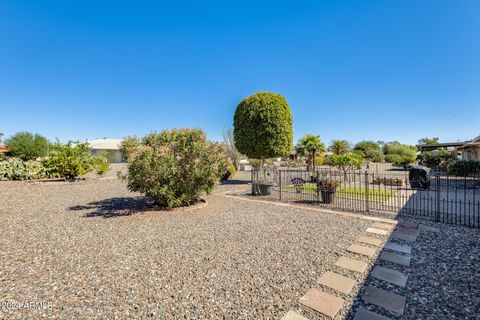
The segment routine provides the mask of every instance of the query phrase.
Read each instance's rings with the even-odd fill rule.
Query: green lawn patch
[[[337,188],[336,196],[345,198],[360,199],[365,199],[367,195],[366,189],[364,188],[353,186],[341,186]],[[381,189],[373,187],[368,189],[368,196],[370,200],[379,201],[386,201],[396,194],[398,190],[385,189]],[[316,194],[317,190],[316,184],[312,183],[305,183],[301,188],[302,193],[312,194]],[[282,191],[291,192],[296,192],[295,186],[291,185],[282,187]]]

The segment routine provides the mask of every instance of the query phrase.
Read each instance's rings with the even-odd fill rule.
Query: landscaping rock
[[[299,301],[306,306],[331,318],[334,318],[345,302],[344,300],[330,294],[326,293],[312,287]]]
[[[355,280],[349,278],[333,272],[329,271],[324,274],[318,281],[318,283],[331,288],[345,294],[349,294],[355,284]]]
[[[365,288],[365,291],[362,297],[364,301],[381,307],[398,314],[403,315],[405,310],[406,298],[403,296],[398,295],[386,290],[370,286]]]

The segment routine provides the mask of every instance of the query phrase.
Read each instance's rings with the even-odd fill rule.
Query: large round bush
[[[25,161],[35,159],[39,157],[43,157],[47,155],[47,151],[49,148],[50,142],[44,137],[38,134],[33,134],[29,132],[19,132],[7,139],[5,142],[9,149],[12,155],[21,159]]]
[[[141,193],[154,200],[156,204],[165,207],[177,207],[190,205],[199,201],[202,196],[213,191],[221,176],[226,170],[226,157],[219,144],[208,141],[203,131],[199,129],[174,129],[170,131],[166,130],[158,133],[152,133],[144,137],[141,145],[129,160],[127,180],[129,189]]]
[[[288,155],[293,149],[293,144],[292,117],[290,108],[285,98],[281,95],[268,92],[259,92],[242,100],[237,107],[234,117],[234,136],[235,144],[239,152],[253,159],[278,157]]]

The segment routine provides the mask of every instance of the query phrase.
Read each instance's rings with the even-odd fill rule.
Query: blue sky
[[[453,0],[351,1],[109,1],[42,1],[2,0],[0,5],[0,131],[9,135],[21,130],[28,130],[61,140],[106,137],[119,138],[131,134],[142,135],[153,130],[176,127],[202,127],[211,139],[221,139],[222,128],[231,127],[235,107],[242,98],[255,92],[265,90],[282,93],[289,101],[294,119],[295,141],[306,133],[319,134],[326,143],[336,137],[354,142],[364,139],[400,141],[413,144],[423,136],[438,136],[443,141],[470,139],[480,134],[480,1]]]

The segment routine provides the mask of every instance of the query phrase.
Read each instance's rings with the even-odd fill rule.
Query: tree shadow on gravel
[[[69,207],[68,210],[73,211],[90,211],[85,214],[85,217],[100,217],[109,218],[131,216],[129,215],[150,211],[157,211],[162,209],[157,206],[152,201],[145,197],[137,196],[139,197],[115,197],[98,201],[94,201],[84,205],[80,205]]]
[[[246,185],[250,183],[250,181],[248,180],[239,180],[233,179],[235,180],[224,180],[220,182],[220,185]]]

